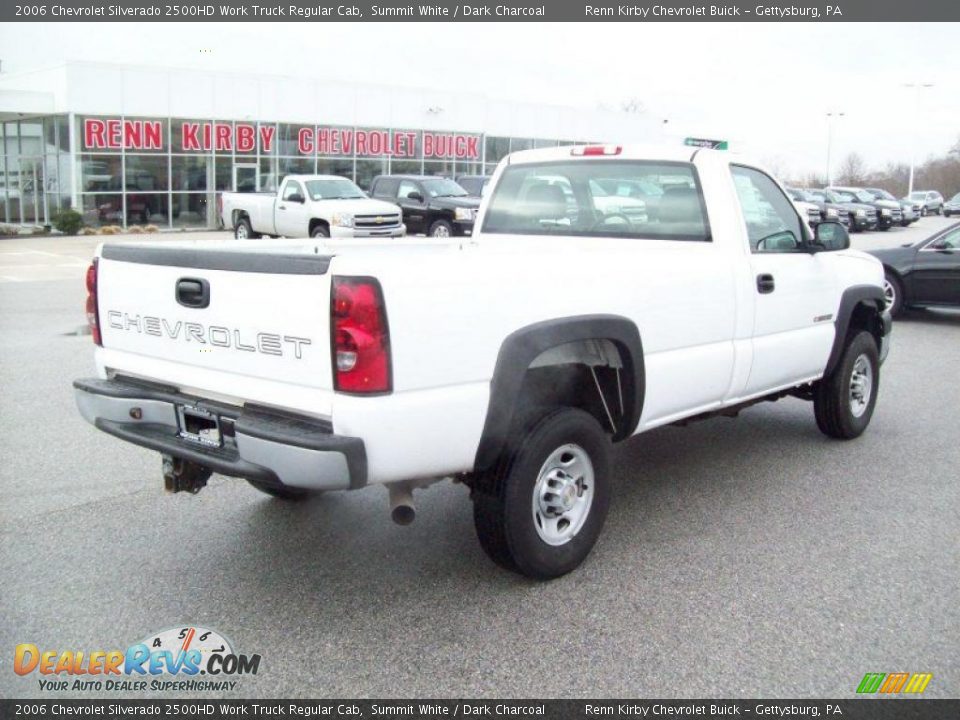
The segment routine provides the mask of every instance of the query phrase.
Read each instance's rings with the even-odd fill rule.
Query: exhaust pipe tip
[[[416,513],[415,508],[411,505],[398,505],[391,510],[391,519],[397,524],[403,526],[410,525],[415,519]]]
[[[401,483],[388,486],[390,508],[392,520],[397,524],[403,526],[411,524],[415,520],[416,512],[412,495],[412,489],[410,485],[405,483]]]

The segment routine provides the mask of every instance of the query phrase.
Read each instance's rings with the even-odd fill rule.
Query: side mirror
[[[416,191],[411,191],[407,194],[407,198],[419,202],[424,202],[424,197],[420,192]]]
[[[304,196],[298,193],[294,193],[287,198],[288,202],[301,203],[305,202]]]
[[[826,221],[818,224],[815,230],[814,245],[826,251],[834,251],[848,249],[850,246],[850,240],[848,232],[841,223],[833,221]]]

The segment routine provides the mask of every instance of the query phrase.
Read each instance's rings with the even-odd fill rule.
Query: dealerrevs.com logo
[[[194,691],[227,691],[235,689],[238,684],[237,676],[258,674],[262,655],[237,653],[229,640],[215,630],[185,625],[155,633],[123,650],[82,650],[41,648],[31,643],[17,644],[14,655],[14,671],[21,676],[38,675],[39,689],[43,691]]]

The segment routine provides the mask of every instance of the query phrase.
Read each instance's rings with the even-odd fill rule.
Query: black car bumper
[[[202,465],[222,474],[250,479],[269,484],[314,489],[347,489],[366,485],[367,466],[364,442],[358,438],[334,435],[329,421],[249,406],[237,407],[179,393],[176,389],[156,384],[119,378],[111,379],[90,378],[74,380],[76,401],[82,416],[100,430],[137,445]],[[204,442],[184,431],[184,409],[215,419],[217,431],[216,442]]]

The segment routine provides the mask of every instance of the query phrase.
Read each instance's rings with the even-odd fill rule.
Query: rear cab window
[[[490,199],[481,231],[488,234],[549,235],[692,241],[710,241],[710,228],[698,175],[693,164],[682,162],[617,160],[582,160],[508,165],[503,171]]]

